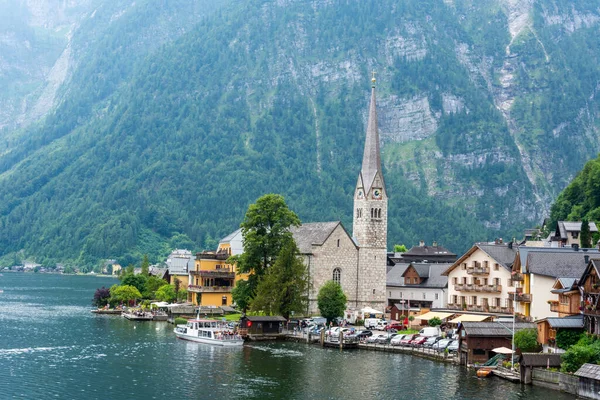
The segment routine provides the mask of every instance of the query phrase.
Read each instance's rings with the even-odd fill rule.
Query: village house
[[[587,265],[587,266],[579,281],[579,286],[582,293],[582,308],[584,327],[585,331],[590,334],[600,334],[600,277],[599,279],[600,256],[599,259],[591,259]]]
[[[457,255],[453,253],[443,246],[439,246],[435,240],[431,246],[427,246],[424,241],[420,241],[419,245],[411,247],[409,250],[403,253],[391,253],[387,256],[396,264],[408,264],[412,262],[421,263],[452,263],[456,261]]]
[[[598,249],[580,249],[576,247],[552,248],[544,247],[540,248],[521,246],[517,248],[517,253],[512,267],[513,277],[517,288],[508,295],[516,300],[515,312],[525,319],[532,321],[549,317],[558,317],[558,306],[551,307],[554,301],[567,301],[570,294],[561,295],[555,292],[555,286],[558,278],[563,278],[566,285],[568,279],[578,279],[585,269],[590,257],[598,255]]]
[[[553,352],[562,352],[562,350],[558,349],[556,345],[556,335],[561,330],[566,330],[583,331],[583,315],[572,315],[567,317],[550,317],[541,319],[536,321],[538,333],[538,341],[543,347],[544,352],[552,351]]]
[[[565,247],[580,246],[581,221],[558,221],[554,234],[549,237],[552,247]],[[598,230],[594,222],[589,221],[590,234],[598,233]]]
[[[458,327],[459,347],[459,359],[461,365],[468,365],[476,363],[484,363],[497,354],[491,350],[502,347],[512,348],[513,324],[509,322],[471,322],[465,321]],[[536,329],[535,324],[524,322],[514,323],[515,332],[529,328]]]
[[[425,311],[434,308],[445,308],[447,300],[448,277],[442,274],[452,264],[448,263],[434,263],[412,262],[408,264],[397,264],[388,271],[386,281],[386,288],[388,296],[388,308],[394,306],[395,304],[404,305],[403,309],[415,308]]]
[[[558,314],[559,317],[564,317],[581,314],[581,295],[578,283],[578,279],[572,278],[557,278],[551,292],[558,295],[558,300],[552,300],[548,301],[550,307],[550,311]]]
[[[456,310],[513,314],[513,301],[508,294],[513,288],[513,282],[511,278],[511,269],[516,252],[512,242],[504,243],[499,242],[495,243],[480,243],[476,244],[447,269],[442,275],[448,276],[448,286],[447,309]]]

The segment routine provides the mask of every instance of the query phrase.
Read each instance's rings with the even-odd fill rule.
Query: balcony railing
[[[448,303],[447,306],[448,309],[457,310],[461,310],[462,308],[463,307],[459,304],[452,303]]]
[[[490,273],[490,271],[489,267],[483,266],[479,266],[477,267],[468,267],[466,271],[467,271],[467,274],[478,275],[486,275]]]
[[[230,271],[227,267],[219,270],[201,270],[197,271],[195,270],[191,271],[192,275],[210,278],[216,278],[235,279],[235,273]]]
[[[532,294],[530,293],[521,293],[517,292],[516,294],[513,292],[509,292],[509,296],[508,298],[509,300],[513,300],[518,302],[529,303],[532,301]]]
[[[188,291],[191,292],[197,293],[216,292],[221,292],[230,293],[233,288],[233,286],[206,286],[192,285],[188,285]]]
[[[455,291],[473,291],[478,292],[499,293],[503,290],[501,285],[492,285],[460,284],[455,284]]]

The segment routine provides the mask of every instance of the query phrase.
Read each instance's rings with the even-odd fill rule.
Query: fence
[[[532,383],[544,386],[549,386],[571,394],[577,394],[578,380],[577,376],[551,371],[541,368],[534,368],[532,372]]]

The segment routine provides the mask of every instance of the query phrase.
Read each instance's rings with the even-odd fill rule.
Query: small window
[[[335,268],[333,271],[333,281],[339,284],[341,284],[341,271],[339,268]]]
[[[437,293],[435,293],[435,300],[439,300],[439,294]]]
[[[458,279],[459,278],[455,277],[453,279],[453,284],[458,284]]]
[[[391,292],[392,291],[388,292],[389,294],[390,299],[392,296]]]
[[[426,300],[426,293],[423,293],[423,299]]]
[[[373,295],[374,295],[376,290],[374,288],[373,291]]]
[[[340,239],[337,239],[337,247],[340,247]]]
[[[466,270],[467,264],[465,263],[462,264],[462,269],[465,270]]]
[[[226,296],[222,296],[222,305],[227,305],[227,298]]]
[[[400,297],[402,300],[403,296],[403,292],[400,292]]]
[[[494,265],[494,270],[497,271],[499,270],[499,265],[500,264],[496,263]]]

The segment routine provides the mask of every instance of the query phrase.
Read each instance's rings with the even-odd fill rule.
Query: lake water
[[[173,326],[165,322],[132,322],[116,316],[97,316],[90,313],[92,297],[96,288],[117,283],[115,279],[102,277],[4,273],[0,280],[0,341],[0,399],[161,399],[174,398],[197,399],[256,398],[289,399],[569,399],[573,397],[551,390],[514,384],[495,378],[479,379],[468,369],[404,355],[360,350],[342,352],[298,343],[253,343],[237,349],[226,349],[176,339],[172,331]]]

